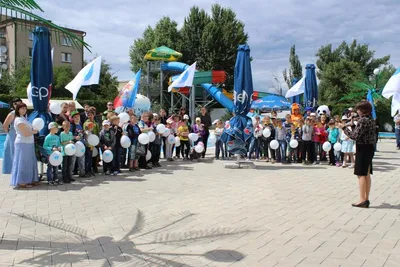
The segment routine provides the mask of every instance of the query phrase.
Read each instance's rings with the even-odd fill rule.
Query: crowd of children
[[[318,164],[322,161],[329,161],[329,165],[354,168],[354,141],[348,138],[339,126],[342,123],[346,123],[357,120],[357,114],[351,112],[340,117],[336,116],[330,120],[325,114],[318,116],[314,113],[308,112],[302,117],[287,114],[284,120],[278,119],[275,112],[271,112],[271,116],[265,116],[260,122],[260,116],[256,115],[253,122],[254,132],[249,146],[248,159],[263,160],[274,163],[289,163]],[[279,144],[278,149],[273,149],[269,146],[272,140],[277,140]],[[322,149],[325,142],[331,143],[331,148],[328,153]],[[270,129],[271,135],[268,137],[263,136],[262,131],[266,128]],[[297,141],[297,147],[292,147],[290,144],[293,139]],[[337,143],[341,144],[341,148],[339,152],[334,148]]]

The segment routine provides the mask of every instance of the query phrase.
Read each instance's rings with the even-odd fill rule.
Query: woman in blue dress
[[[13,109],[8,115],[6,119],[3,124],[5,133],[7,133],[6,139],[4,145],[4,155],[2,163],[2,173],[5,174],[11,174],[12,170],[12,166],[14,153],[14,146],[16,134],[14,127],[15,112]],[[17,98],[13,100],[13,104],[14,110],[17,105],[22,103],[22,100],[19,98]]]
[[[14,154],[12,171],[11,180],[11,185],[16,186],[20,188],[29,188],[33,186],[38,184],[39,179],[38,175],[37,158],[36,160],[34,141],[34,136],[38,131],[33,129],[32,126],[26,118],[25,116],[27,111],[27,106],[23,103],[16,106],[15,113],[14,127],[16,131]]]

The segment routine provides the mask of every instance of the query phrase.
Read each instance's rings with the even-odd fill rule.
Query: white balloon
[[[336,143],[334,146],[334,150],[337,151],[341,151],[342,147],[343,146],[339,143]]]
[[[204,150],[204,146],[198,145],[195,146],[195,151],[198,153],[202,153]]]
[[[279,148],[279,142],[276,140],[272,140],[270,143],[270,147],[275,150]]]
[[[89,145],[93,146],[97,146],[99,143],[99,138],[98,136],[94,134],[90,134],[87,139],[89,144]]]
[[[123,135],[120,140],[121,145],[123,148],[127,148],[131,146],[131,142],[130,138],[124,135]]]
[[[139,135],[138,138],[139,143],[145,145],[149,143],[149,136],[145,133],[143,133]]]
[[[263,135],[266,139],[267,138],[271,136],[271,132],[270,127],[269,129],[268,127],[264,129],[263,131]]]
[[[190,133],[189,136],[188,136],[191,141],[196,142],[198,140],[199,136],[198,135],[194,133]]]
[[[297,140],[291,140],[289,144],[290,144],[290,147],[294,149],[297,148],[299,144]]]
[[[97,148],[95,146],[92,151],[92,156],[93,158],[97,157],[99,153]]]
[[[180,138],[179,137],[175,137],[175,147],[179,147],[181,145]]]
[[[146,161],[147,161],[151,160],[152,154],[148,149],[146,156]]]
[[[129,114],[125,113],[127,112],[123,112],[118,115],[118,116],[120,119],[120,123],[122,124],[128,122],[130,119]]]
[[[329,152],[331,150],[331,146],[330,142],[325,142],[322,147],[325,152]]]
[[[102,158],[105,163],[110,163],[113,159],[113,155],[112,151],[108,150],[105,150],[102,155]]]
[[[380,73],[380,69],[379,68],[375,68],[377,69],[374,69],[373,73],[375,74],[373,75],[378,75]]]
[[[56,151],[52,152],[52,153],[49,158],[49,161],[51,165],[56,167],[57,166],[61,165],[62,161],[63,161],[63,157],[62,155],[59,151]]]
[[[167,139],[167,142],[170,144],[174,144],[175,142],[175,137],[173,135],[169,135]]]
[[[166,128],[163,133],[162,135],[165,137],[167,137],[171,134],[171,130],[167,128]]]
[[[59,115],[61,113],[62,109],[60,104],[58,103],[51,103],[50,105],[50,109],[51,113],[56,114],[54,115]]]
[[[208,143],[212,145],[214,145],[216,142],[217,138],[215,134],[211,134],[208,139]]]
[[[67,146],[66,144],[64,151],[67,156],[71,156],[75,154],[76,150],[76,146],[73,144],[68,144]]]
[[[85,153],[85,149],[86,151],[84,144],[80,141],[79,141],[75,143],[76,150],[75,152],[75,156],[78,157],[82,157]]]
[[[149,142],[154,142],[156,138],[156,136],[154,132],[152,131],[151,131],[147,133],[149,137]]]
[[[158,133],[163,134],[166,129],[165,125],[164,124],[161,124],[157,125],[156,129]]]
[[[42,130],[44,126],[44,122],[42,118],[37,118],[33,120],[32,125],[33,129],[38,130],[38,131]]]

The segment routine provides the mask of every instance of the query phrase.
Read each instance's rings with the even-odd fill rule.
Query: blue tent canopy
[[[285,97],[280,95],[271,94],[256,100],[252,102],[251,108],[254,109],[260,110],[263,112],[269,112],[273,110],[287,110],[291,108],[291,104]]]
[[[10,105],[4,102],[0,101],[0,108],[9,108],[10,106]]]

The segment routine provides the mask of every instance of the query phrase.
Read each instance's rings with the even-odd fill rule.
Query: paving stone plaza
[[[55,187],[44,184],[32,189],[14,189],[9,186],[10,176],[1,175],[0,192],[0,266],[202,266],[307,266],[391,267],[400,266],[400,152],[396,151],[393,140],[383,140],[378,144],[379,150],[374,160],[374,175],[372,179],[371,205],[369,209],[352,208],[351,203],[358,200],[358,185],[353,170],[322,165],[311,166],[274,164],[256,161],[257,169],[225,169],[220,161],[215,161],[210,157],[198,162],[161,162],[163,168],[132,173],[126,172],[116,177],[99,175],[94,178],[83,178],[74,183]]]

